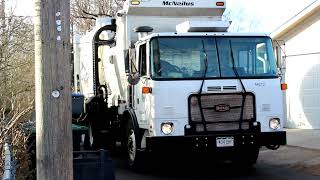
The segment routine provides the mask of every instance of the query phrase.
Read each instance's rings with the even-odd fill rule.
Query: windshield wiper
[[[230,49],[232,61],[233,66],[232,68],[238,80],[239,80],[243,90],[242,97],[242,101],[241,110],[239,124],[239,129],[242,129],[242,124],[244,111],[244,107],[246,98],[246,90],[244,85],[235,67],[235,61],[234,57],[233,52],[231,41],[230,39],[229,41]]]
[[[203,87],[204,83],[204,80],[205,82],[208,67],[208,63],[207,54],[205,50],[205,47],[203,39],[202,41],[202,46],[203,50],[202,48],[205,58],[205,70],[202,78],[202,82],[200,88],[198,92],[199,96],[202,92]]]
[[[202,49],[205,56],[205,70],[202,78],[202,82],[200,88],[198,92],[198,102],[201,116],[203,128],[204,128],[204,131],[207,131],[206,120],[205,122],[204,112],[203,112],[201,96],[204,83],[204,80],[205,82],[208,66],[208,61],[207,54],[205,50],[205,47],[203,39],[202,41],[202,48],[204,49]]]
[[[232,61],[232,68],[238,80],[239,80],[242,87],[244,93],[246,93],[246,90],[241,78],[238,73],[238,72],[235,67],[235,61],[234,57],[233,52],[231,41],[230,39],[229,41],[230,49]]]

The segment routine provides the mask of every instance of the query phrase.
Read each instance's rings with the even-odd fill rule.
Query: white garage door
[[[314,54],[312,55],[307,55],[287,57],[286,62],[287,66],[286,77],[286,81],[288,84],[288,89],[286,93],[287,107],[287,116],[286,127],[290,128],[313,129],[320,129],[320,54]]]

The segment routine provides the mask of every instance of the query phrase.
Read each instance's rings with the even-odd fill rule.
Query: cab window
[[[140,45],[139,50],[139,71],[141,76],[145,76],[146,74],[146,44],[142,44],[144,45]]]

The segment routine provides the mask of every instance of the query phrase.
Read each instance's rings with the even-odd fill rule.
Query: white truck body
[[[105,84],[108,88],[108,107],[118,107],[118,115],[122,115],[129,110],[133,112],[136,119],[138,128],[143,131],[141,141],[137,146],[142,149],[148,149],[147,138],[158,137],[185,137],[189,135],[185,132],[190,126],[190,99],[191,95],[230,94],[240,94],[251,93],[254,98],[253,112],[255,121],[250,127],[259,126],[259,132],[253,136],[258,138],[247,143],[270,146],[284,144],[285,134],[279,135],[281,140],[273,140],[278,137],[277,132],[283,132],[283,93],[280,86],[280,77],[269,78],[255,77],[246,78],[235,76],[227,78],[206,78],[201,76],[195,79],[156,79],[152,73],[153,63],[150,58],[153,54],[151,44],[152,39],[164,37],[168,39],[173,38],[212,38],[216,41],[231,38],[261,38],[270,39],[266,34],[248,34],[228,33],[227,29],[231,22],[223,20],[222,16],[225,9],[226,1],[210,0],[184,1],[142,0],[126,0],[123,10],[119,11],[116,20],[115,46],[99,46],[99,78],[100,84]],[[106,17],[104,23],[99,24],[81,39],[80,68],[80,88],[88,103],[94,96],[94,82],[92,78],[94,71],[92,47],[92,40],[97,30],[105,25],[111,25],[111,18]],[[125,65],[126,54],[125,50],[133,49],[137,52],[133,63],[139,69],[140,47],[145,46],[146,70],[145,74],[141,75],[137,84],[131,86],[128,80],[128,72]],[[262,58],[268,56],[272,59],[269,53],[258,57],[259,63],[263,63],[263,68],[275,65]],[[234,146],[238,143],[235,135],[229,133],[226,127],[226,135],[220,138],[232,138],[232,144],[227,145]],[[135,27],[148,26],[153,28],[153,32],[134,32]],[[172,128],[170,133],[165,133],[162,126],[169,122]],[[263,143],[258,143],[261,133],[272,133],[264,136]],[[279,122],[279,126],[271,128],[271,119]],[[217,142],[211,142],[218,147],[218,138],[212,133],[203,135],[213,135]],[[214,106],[224,106],[230,112],[230,106],[222,103]],[[142,89],[146,87],[153,92],[142,93]],[[240,53],[239,47],[236,56],[236,60]],[[246,56],[251,55],[252,51],[248,51]],[[257,44],[255,51],[260,48]],[[204,40],[201,40],[204,48]],[[128,87],[132,87],[132,93]],[[231,40],[229,40],[231,49]]]
[[[188,7],[184,7],[169,5],[164,8],[163,5],[163,1],[159,0],[150,0],[146,1],[141,1],[138,6],[131,4],[131,1],[126,1],[124,5],[124,9],[118,13],[121,17],[117,17],[117,41],[117,46],[112,49],[109,53],[117,54],[117,59],[121,59],[118,69],[120,74],[116,75],[113,69],[113,64],[111,70],[106,73],[105,77],[112,77],[110,83],[115,85],[110,85],[115,93],[113,96],[121,96],[126,100],[125,93],[119,89],[126,89],[126,75],[124,69],[124,65],[123,61],[124,57],[123,50],[128,49],[131,45],[138,41],[138,34],[134,32],[134,27],[145,26],[149,26],[153,28],[153,32],[176,32],[176,26],[182,23],[190,20],[197,21],[210,22],[214,20],[220,20],[224,11],[225,6],[219,7],[215,6],[217,0],[212,1],[204,0],[196,1],[193,6]],[[85,96],[87,98],[94,96],[93,89],[93,81],[91,77],[93,76],[93,60],[92,49],[89,47],[92,46],[92,40],[97,30],[107,24],[111,24],[110,17],[99,17],[94,29],[81,38],[80,45],[81,50],[80,71],[81,91]],[[120,79],[122,79],[121,83],[114,82],[114,78]],[[109,47],[103,47],[105,52],[108,51]],[[107,56],[111,55],[107,53],[103,53]],[[109,57],[103,57],[104,61]],[[108,62],[105,62],[107,67]]]

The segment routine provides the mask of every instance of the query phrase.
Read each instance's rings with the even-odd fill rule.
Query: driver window
[[[268,73],[269,69],[268,59],[267,55],[266,44],[264,43],[259,43],[259,45],[258,43],[256,47],[257,55],[257,65],[256,70],[258,75],[259,74]]]
[[[141,76],[145,76],[146,74],[146,44],[142,44],[144,45],[140,45],[139,50],[139,71]]]
[[[252,50],[248,49],[240,51],[239,50],[238,59],[238,65],[237,70],[239,75],[243,76],[247,76],[253,74],[254,72],[253,65]]]

